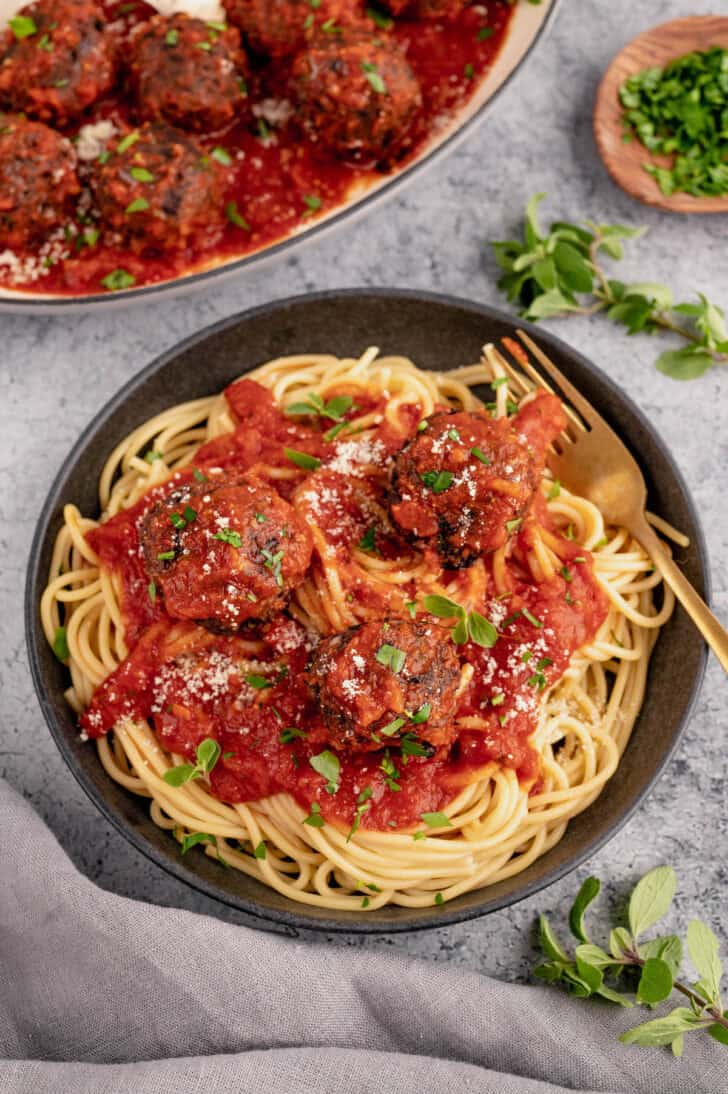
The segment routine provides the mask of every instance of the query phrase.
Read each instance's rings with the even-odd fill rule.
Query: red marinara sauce
[[[163,747],[192,761],[201,740],[214,738],[222,753],[210,776],[212,794],[227,802],[251,801],[286,790],[308,811],[315,802],[323,817],[346,828],[358,817],[361,826],[381,830],[417,825],[423,813],[440,811],[477,772],[492,763],[514,770],[526,788],[537,786],[540,758],[530,742],[545,689],[562,675],[573,653],[594,636],[607,615],[607,599],[595,578],[590,554],[571,541],[558,537],[563,568],[549,581],[536,583],[524,559],[537,525],[558,536],[538,495],[516,538],[506,569],[507,593],[488,592],[480,611],[497,626],[498,639],[490,650],[471,643],[458,647],[460,660],[474,667],[472,679],[460,697],[456,718],[479,717],[485,729],[462,729],[454,744],[424,755],[414,731],[407,745],[354,756],[335,752],[302,675],[317,640],[284,611],[267,623],[248,623],[236,635],[218,636],[198,625],[169,619],[160,595],[150,595],[140,547],[139,524],[150,505],[193,476],[223,474],[222,465],[241,471],[261,463],[291,468],[284,447],[324,460],[320,470],[299,470],[285,492],[325,534],[345,586],[378,617],[390,610],[406,616],[402,597],[416,594],[415,588],[367,600],[356,586],[351,555],[371,525],[371,512],[380,512],[386,486],[385,469],[361,478],[351,463],[350,439],[323,439],[328,421],[286,418],[259,384],[242,379],[225,391],[237,428],[199,449],[194,465],[148,493],[138,503],[89,533],[89,542],[120,580],[129,656],[97,690],[80,726],[89,737],[103,736],[121,718],[149,719]],[[383,557],[399,557],[408,550],[391,527],[378,525],[368,543]],[[375,433],[368,450],[384,463],[397,447],[396,429],[388,422]],[[339,763],[335,787],[309,763],[326,750]],[[399,445],[417,429],[419,407],[401,407]],[[533,445],[546,443],[532,414],[527,432]],[[447,576],[466,583],[467,570]],[[487,559],[488,590],[495,588]]]
[[[66,241],[55,242],[51,253],[34,263],[37,250],[17,251],[16,256],[26,269],[29,264],[39,267],[27,280],[11,280],[6,267],[0,267],[0,287],[67,296],[93,294],[105,291],[101,281],[116,269],[127,272],[136,287],[179,277],[248,255],[283,240],[307,225],[312,217],[326,214],[345,203],[350,195],[399,170],[416,157],[448,117],[467,103],[493,64],[505,40],[513,9],[506,0],[483,0],[449,21],[398,19],[391,29],[377,29],[375,33],[391,35],[402,45],[421,86],[423,103],[414,119],[407,153],[392,170],[346,163],[326,149],[308,142],[291,118],[272,129],[265,121],[240,124],[221,134],[194,136],[206,152],[221,148],[229,155],[225,206],[235,203],[237,223],[227,220],[221,238],[205,246],[140,255],[123,244],[105,242],[102,235],[93,246],[81,243],[88,220],[66,228]],[[253,60],[254,70],[248,86],[252,102],[287,99],[288,62],[264,64]],[[121,128],[135,125],[133,106],[120,82],[115,92],[92,106],[82,124],[108,119]],[[106,15],[125,37],[134,26],[156,13],[142,0],[103,0]],[[63,131],[73,138],[80,128],[78,123]]]

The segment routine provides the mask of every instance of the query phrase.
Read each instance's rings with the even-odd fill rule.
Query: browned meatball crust
[[[427,20],[456,18],[467,5],[468,0],[384,0],[385,6],[394,15]]]
[[[147,571],[163,594],[166,611],[175,618],[192,619],[220,632],[234,632],[245,620],[268,618],[283,608],[293,590],[303,579],[311,559],[312,543],[308,528],[293,508],[265,483],[250,474],[244,479],[217,479],[181,487],[147,512],[142,529],[142,543]]]
[[[44,124],[20,117],[0,114],[0,248],[19,248],[45,238],[66,219],[72,210],[73,200],[80,188],[76,172],[76,156],[70,141]]]
[[[230,22],[241,29],[251,49],[263,55],[278,58],[289,56],[299,51],[322,24],[332,28],[358,21],[363,17],[363,3],[359,0],[321,0],[316,6],[309,0],[222,0]]]
[[[112,89],[115,81],[117,49],[115,37],[107,31],[101,6],[91,0],[38,0],[23,8],[19,14],[20,22],[13,22],[0,36],[0,100],[12,109],[50,123],[62,126],[78,118],[86,108]]]
[[[141,116],[147,119],[166,121],[181,128],[201,132],[220,130],[229,126],[247,111],[247,60],[241,47],[239,31],[233,27],[221,27],[183,14],[170,17],[156,16],[137,29],[131,42],[130,76]]]
[[[451,720],[455,712],[460,673],[458,656],[446,630],[432,623],[392,619],[362,624],[322,641],[312,657],[307,672],[307,682],[318,703],[333,747],[350,751],[366,752],[397,743],[408,733],[435,747],[449,743],[456,732]]]
[[[164,123],[146,123],[111,142],[104,163],[96,164],[92,184],[103,222],[109,227],[125,236],[132,247],[138,251],[182,248],[200,240],[213,241],[221,233],[223,220],[224,170],[187,134]]]
[[[345,28],[341,35],[319,34],[307,49],[298,54],[292,68],[292,88],[299,107],[299,119],[310,139],[334,150],[346,159],[385,162],[403,153],[409,129],[422,102],[418,81],[403,51],[394,40],[376,37],[369,29]]]
[[[513,419],[492,419],[486,412],[438,412],[427,419],[427,426],[403,447],[396,457],[392,477],[391,517],[401,531],[412,540],[435,542],[446,565],[456,568],[469,566],[480,556],[504,545],[527,509],[537,485],[540,471],[533,449],[520,437]]]

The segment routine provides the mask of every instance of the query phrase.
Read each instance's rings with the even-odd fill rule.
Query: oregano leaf
[[[630,897],[628,915],[630,928],[635,939],[665,915],[671,904],[676,889],[676,878],[674,870],[668,866],[661,866],[650,871],[638,882]]]
[[[598,895],[601,887],[600,881],[594,877],[587,877],[581,886],[569,914],[569,924],[573,935],[582,942],[588,942],[589,939],[584,926],[584,914],[587,908]]]
[[[709,1001],[714,1004],[718,1003],[720,991],[720,983],[723,971],[722,964],[718,955],[719,945],[718,940],[711,928],[696,918],[689,923],[687,931],[687,947],[690,958],[701,978],[701,985]]]
[[[667,963],[659,958],[651,957],[646,960],[642,969],[637,991],[637,1002],[653,1005],[662,1001],[669,997],[673,988],[673,978],[671,970]]]

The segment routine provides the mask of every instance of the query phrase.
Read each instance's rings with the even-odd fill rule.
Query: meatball
[[[164,123],[146,123],[110,144],[103,162],[96,165],[92,185],[102,218],[109,227],[123,234],[136,251],[182,248],[204,236],[207,243],[213,241],[222,231],[224,182],[224,170],[188,135]]]
[[[396,457],[392,476],[391,517],[401,531],[413,540],[435,541],[445,564],[452,568],[467,567],[483,554],[503,546],[512,532],[516,530],[530,503],[542,470],[534,449],[519,431],[518,418],[493,419],[485,412],[437,412],[428,419],[426,427],[404,446]]]
[[[38,0],[23,8],[11,25],[0,36],[0,101],[4,101],[13,109],[50,123],[62,126],[77,118],[91,104],[111,90],[116,78],[116,40],[107,30],[101,6],[91,0]]]
[[[0,248],[19,248],[46,237],[62,223],[71,210],[73,199],[80,189],[76,171],[76,156],[70,141],[42,123],[29,121],[21,117],[0,115]]]
[[[131,80],[142,117],[153,120],[163,120],[182,128],[198,131],[219,130],[232,125],[247,104],[246,78],[248,74],[247,60],[241,48],[239,31],[231,27],[220,29],[221,24],[211,24],[184,14],[178,14],[169,18],[159,15],[141,25],[133,38],[130,65]]]
[[[449,743],[455,735],[452,719],[456,709],[460,670],[457,652],[446,631],[432,623],[389,619],[364,624],[323,640],[312,657],[306,675],[307,683],[318,703],[333,746],[351,751],[366,752],[397,743],[404,735],[411,734],[435,747]]]
[[[218,632],[234,632],[245,620],[266,618],[283,608],[291,592],[304,578],[313,548],[309,530],[291,506],[263,482],[249,475],[247,479],[206,481],[179,488],[147,513],[142,528],[142,544],[147,572],[163,594],[166,611],[174,618],[193,619]]]
[[[374,39],[369,31],[358,28],[349,28],[339,35],[318,34],[308,49],[298,55],[292,66],[292,87],[299,106],[299,118],[310,139],[332,148],[345,158],[385,161],[396,158],[403,150],[408,130],[422,102],[420,87],[403,51],[393,39]]]
[[[321,0],[316,6],[309,0],[222,0],[230,22],[242,30],[250,47],[260,54],[278,58],[292,55],[302,48],[315,30],[323,24],[340,26],[362,18],[362,4],[356,0]]]
[[[413,18],[422,19],[453,19],[457,17],[467,4],[469,0],[385,0],[385,5],[392,15],[398,16],[402,15]]]

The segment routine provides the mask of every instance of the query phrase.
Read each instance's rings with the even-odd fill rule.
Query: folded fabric
[[[728,1093],[725,1049],[706,1038],[689,1038],[682,1061],[674,1060],[666,1050],[620,1045],[615,1038],[635,1017],[598,1002],[578,1002],[545,987],[517,987],[445,965],[299,943],[183,911],[139,903],[101,890],[80,875],[28,804],[0,780],[0,1089],[6,1094],[215,1094],[222,1091],[249,1094],[410,1094],[550,1094],[557,1091]]]

